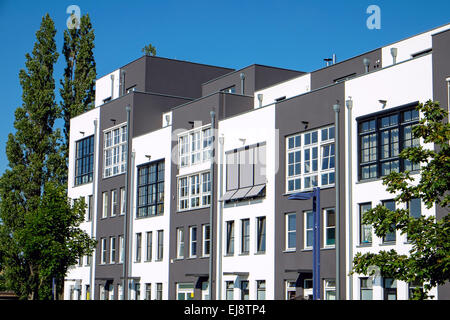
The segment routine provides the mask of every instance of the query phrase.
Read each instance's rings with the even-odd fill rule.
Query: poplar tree
[[[68,159],[70,128],[70,119],[95,107],[95,93],[96,65],[93,52],[95,37],[89,15],[87,14],[81,17],[79,25],[79,29],[75,28],[64,30],[64,43],[62,52],[65,58],[66,64],[63,79],[60,80],[62,88],[60,90],[62,100],[60,105],[64,122],[64,129],[65,139],[64,152],[67,168]],[[73,14],[72,19],[77,19]]]
[[[53,77],[54,65],[58,58],[55,39],[56,30],[51,17],[47,13],[43,18],[39,29],[36,33],[36,40],[31,54],[26,54],[25,69],[20,70],[19,77],[22,88],[22,105],[15,110],[14,133],[9,134],[6,146],[6,152],[9,163],[8,168],[0,179],[0,266],[6,288],[13,291],[22,299],[50,299],[52,295],[52,280],[56,279],[61,290],[63,279],[70,265],[74,264],[77,259],[91,252],[94,242],[83,232],[78,227],[84,216],[84,204],[80,201],[71,202],[67,199],[66,186],[62,181],[65,175],[64,158],[61,151],[62,142],[61,129],[54,130],[55,121],[61,113],[55,101],[55,81]]]

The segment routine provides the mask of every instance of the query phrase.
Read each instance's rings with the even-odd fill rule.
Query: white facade
[[[266,288],[265,299],[274,299],[274,265],[275,210],[275,174],[278,169],[278,137],[275,128],[275,105],[267,107],[221,121],[218,126],[218,138],[223,137],[223,146],[219,145],[219,157],[224,160],[224,152],[237,148],[263,142],[266,142],[266,197],[261,199],[242,201],[237,204],[223,204],[222,219],[218,219],[217,228],[222,228],[222,250],[221,255],[222,263],[221,278],[216,281],[221,281],[222,291],[222,299],[226,298],[225,281],[234,281],[234,300],[240,300],[240,284],[241,280],[249,281],[249,299],[257,299],[256,281],[264,280]],[[257,253],[257,217],[266,217],[266,248],[265,253]],[[249,219],[250,225],[250,246],[248,254],[241,254],[241,225],[242,219]],[[234,255],[228,257],[225,250],[226,238],[226,221],[234,221]],[[225,175],[219,177],[223,190],[227,189]],[[243,273],[248,273],[248,275],[231,274],[236,272]],[[218,213],[219,218],[222,213]],[[216,197],[221,198],[220,194]]]
[[[130,235],[133,243],[131,251],[131,267],[129,274],[133,277],[140,277],[141,299],[145,299],[145,284],[151,284],[151,298],[153,301],[156,297],[157,283],[162,283],[163,292],[162,299],[168,300],[169,258],[169,242],[171,202],[170,196],[171,166],[171,125],[159,130],[134,138],[132,143],[134,156],[134,162],[132,182],[133,189],[132,200],[132,206],[130,213],[132,220],[131,232]],[[165,158],[164,185],[164,214],[145,218],[137,218],[136,214],[137,210],[136,183],[137,180],[138,166]],[[156,256],[157,248],[157,231],[164,230],[163,260],[157,260]],[[135,237],[137,233],[141,233],[142,237],[141,258],[140,262],[135,261],[136,244]],[[151,261],[146,261],[147,232],[152,232],[152,257]]]
[[[95,156],[99,154],[99,148],[97,139],[98,139],[98,126],[96,133],[94,121],[98,122],[100,110],[96,108],[83,114],[71,119],[71,126],[69,152],[68,185],[68,197],[71,199],[78,199],[84,196],[85,202],[88,206],[87,211],[89,210],[89,196],[92,196],[92,216],[90,220],[87,220],[88,214],[86,211],[85,220],[79,228],[95,239],[95,226],[97,207],[97,203],[95,194],[96,186],[95,174],[98,168]],[[90,286],[91,290],[89,300],[93,297],[95,288],[94,283],[95,261],[93,257],[95,257],[95,251],[94,251],[89,265],[87,265],[87,257],[83,257],[82,266],[78,265],[70,268],[65,280],[64,293],[64,299],[70,300],[71,296],[71,290],[78,289],[73,292],[72,298],[76,300],[79,299],[83,300],[88,299],[86,289],[86,285]],[[94,135],[94,176],[92,182],[79,185],[75,185],[75,163],[76,141]]]
[[[351,98],[353,102],[352,115],[350,121],[352,133],[351,142],[347,143],[348,139],[348,131],[346,130],[345,142],[347,155],[348,147],[351,143],[352,149],[351,164],[346,158],[346,167],[351,166],[352,179],[351,190],[353,200],[351,204],[352,208],[352,243],[348,242],[349,238],[347,234],[346,247],[352,249],[347,251],[347,260],[350,253],[353,258],[357,252],[366,253],[376,253],[382,250],[388,251],[393,249],[400,254],[408,254],[411,245],[407,244],[406,235],[401,235],[397,230],[395,243],[387,244],[375,235],[372,228],[372,242],[371,246],[363,245],[359,242],[360,220],[359,204],[371,202],[372,208],[381,203],[381,201],[393,199],[395,195],[388,193],[380,180],[358,182],[358,160],[359,154],[357,149],[358,143],[358,129],[356,119],[361,116],[381,111],[387,111],[391,108],[417,101],[424,102],[432,98],[432,55],[427,55],[411,60],[350,80],[345,83],[346,96]],[[380,277],[376,277],[373,283],[373,300],[383,299],[383,290]],[[397,300],[408,300],[408,287],[406,283],[397,282]],[[354,275],[352,279],[352,298],[356,300],[360,299],[359,278],[365,275]],[[422,203],[422,215],[435,215],[435,208],[426,209]],[[385,108],[378,100],[387,100]],[[351,265],[347,263],[346,274],[350,272]],[[437,290],[433,289],[431,294],[437,295]],[[346,126],[350,125],[347,117]],[[345,198],[348,204],[348,193]],[[349,287],[346,292],[349,296]]]
[[[96,80],[95,103],[95,108],[105,103],[107,99],[113,100],[120,96],[119,92],[120,88],[120,68]]]

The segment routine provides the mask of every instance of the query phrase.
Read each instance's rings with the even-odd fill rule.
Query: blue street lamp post
[[[313,230],[313,300],[320,300],[320,187],[315,187],[312,192],[306,192],[296,193],[289,196],[287,200],[304,200],[313,199],[313,221],[314,225]]]

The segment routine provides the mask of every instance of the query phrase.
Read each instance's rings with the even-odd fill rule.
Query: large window
[[[236,201],[247,200],[258,197],[262,197],[265,195],[266,177],[266,146],[265,142],[257,143],[257,144],[236,149],[226,152],[226,191],[221,200],[226,201]]]
[[[178,141],[179,167],[185,167],[201,163],[207,161],[211,160],[212,144],[213,139],[212,134],[211,127],[203,127],[190,130],[178,136]]]
[[[146,217],[164,214],[164,177],[165,167],[164,160],[159,160],[161,161],[154,162],[144,165],[138,167],[137,196],[137,200],[138,204],[137,209],[137,217]]]
[[[290,136],[286,138],[287,165],[286,178],[287,192],[292,192],[302,190],[310,189],[317,186],[322,187],[333,186],[335,182],[335,147],[334,143],[335,137],[335,133],[334,126],[328,127]]]
[[[123,173],[126,171],[127,141],[127,125],[122,125],[109,130],[104,132],[104,168],[103,177],[105,178]]]
[[[206,172],[178,178],[178,210],[181,211],[200,208],[209,206],[211,201],[211,183],[210,172]]]
[[[93,162],[94,148],[94,135],[83,139],[76,142],[75,168],[75,185],[78,185],[86,183],[92,182],[93,178],[93,170],[94,166]]]
[[[415,171],[420,169],[420,165],[416,163],[412,163],[408,160],[402,159],[398,156],[404,148],[419,146],[419,139],[413,137],[412,130],[413,126],[417,124],[419,120],[419,112],[410,106],[409,107],[370,116],[358,119],[359,149],[359,179],[364,180],[383,177],[387,175],[391,172],[398,172],[406,170],[411,171]]]

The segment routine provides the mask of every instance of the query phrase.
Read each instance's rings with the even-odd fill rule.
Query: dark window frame
[[[144,218],[156,216],[160,216],[164,214],[164,188],[165,179],[164,181],[165,170],[165,159],[161,159],[137,166],[136,209],[136,218]],[[152,195],[155,199],[149,199]],[[143,203],[139,202],[143,198]],[[152,191],[148,192],[150,188]],[[153,174],[155,178],[152,178]]]
[[[380,179],[393,171],[392,165],[397,164],[399,173],[405,171],[405,167],[411,167],[411,172],[417,172],[421,167],[417,164],[410,164],[407,159],[400,158],[399,154],[406,148],[405,143],[405,128],[419,124],[419,116],[416,107],[419,102],[414,102],[385,111],[378,112],[360,117],[356,118],[357,124],[358,144],[358,181],[364,181],[374,179]],[[382,157],[382,134],[389,132],[389,157]],[[384,126],[382,124],[382,120],[393,116],[397,118],[397,122]],[[375,140],[368,140],[369,148],[363,148],[362,138],[373,136],[375,134]],[[417,114],[417,118],[405,119],[405,115],[412,111]],[[392,141],[390,132],[397,129],[397,141]],[[398,146],[397,154],[391,155],[392,147],[396,142]],[[368,150],[368,161],[363,162],[363,150]],[[367,167],[369,169],[368,173],[369,177],[363,178],[363,169]],[[389,164],[389,169],[387,173],[383,174],[383,166],[387,167]],[[412,137],[407,140],[412,142],[416,139]],[[365,124],[369,124],[368,128],[364,128]],[[371,159],[374,155],[375,159]]]
[[[75,142],[76,147],[75,156],[75,171],[74,182],[75,186],[89,183],[93,181],[94,165],[94,134],[85,138],[79,140]]]

